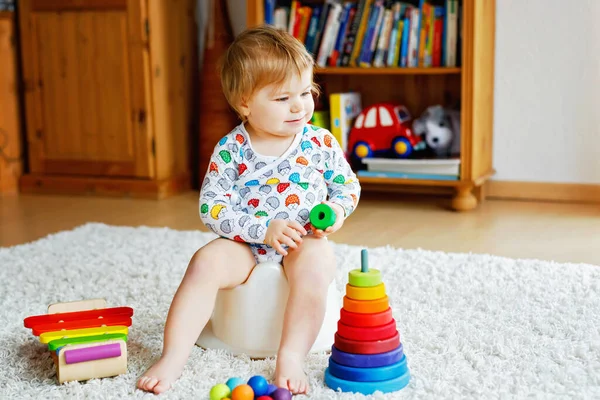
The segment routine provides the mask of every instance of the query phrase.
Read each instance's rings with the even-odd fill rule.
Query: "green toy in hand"
[[[334,225],[336,221],[336,213],[329,205],[325,204],[319,204],[310,211],[309,217],[311,224],[317,229],[325,231],[329,227]]]

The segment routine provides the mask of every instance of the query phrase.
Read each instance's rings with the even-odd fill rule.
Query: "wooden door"
[[[30,158],[30,169],[32,173],[63,175],[151,177],[154,173],[152,150],[152,134],[148,91],[149,71],[146,24],[146,0],[21,0],[19,4],[21,15],[23,70],[25,83],[27,130]]]
[[[18,93],[17,60],[15,33],[14,12],[0,11],[0,120],[0,193],[17,191],[18,182],[23,170],[21,127],[19,111]]]

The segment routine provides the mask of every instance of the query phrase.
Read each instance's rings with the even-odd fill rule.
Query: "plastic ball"
[[[273,399],[269,396],[264,395],[259,397],[255,400],[271,400]]]
[[[268,384],[268,387],[267,394],[270,395],[275,391],[278,387],[273,384]]]
[[[271,396],[273,400],[289,400],[293,397],[290,391],[284,388],[278,388],[269,396]]]
[[[234,400],[253,400],[254,398],[254,393],[253,388],[246,384],[242,384],[238,386],[231,392],[231,399]]]
[[[233,377],[229,379],[228,379],[226,383],[226,384],[232,391],[238,386],[242,384],[244,384],[244,380],[238,377]]]
[[[248,381],[248,385],[253,389],[255,396],[259,397],[260,396],[267,395],[268,393],[268,384],[267,380],[263,377],[259,375],[258,375],[251,377]]]
[[[231,393],[231,390],[228,385],[222,383],[216,385],[211,388],[210,393],[210,400],[220,400],[224,398],[228,398]]]

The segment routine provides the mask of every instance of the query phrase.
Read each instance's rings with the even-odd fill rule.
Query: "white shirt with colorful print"
[[[200,218],[208,228],[219,235],[236,241],[259,244],[263,243],[270,219],[296,220],[309,231],[309,213],[314,206],[326,200],[341,205],[347,217],[353,212],[359,200],[361,188],[357,178],[347,161],[338,143],[329,131],[312,125],[306,125],[286,151],[279,157],[262,156],[254,151],[245,126],[241,124],[220,140],[215,147],[200,193]]]

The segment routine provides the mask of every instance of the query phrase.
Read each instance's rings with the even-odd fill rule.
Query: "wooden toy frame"
[[[27,317],[24,321],[24,326],[31,329],[33,334],[40,337],[40,343],[47,343],[56,368],[58,382],[61,384],[70,381],[82,381],[94,378],[100,378],[116,376],[127,372],[127,335],[134,309],[127,307],[106,308],[106,299],[89,299],[87,300],[50,304],[47,314]]]

